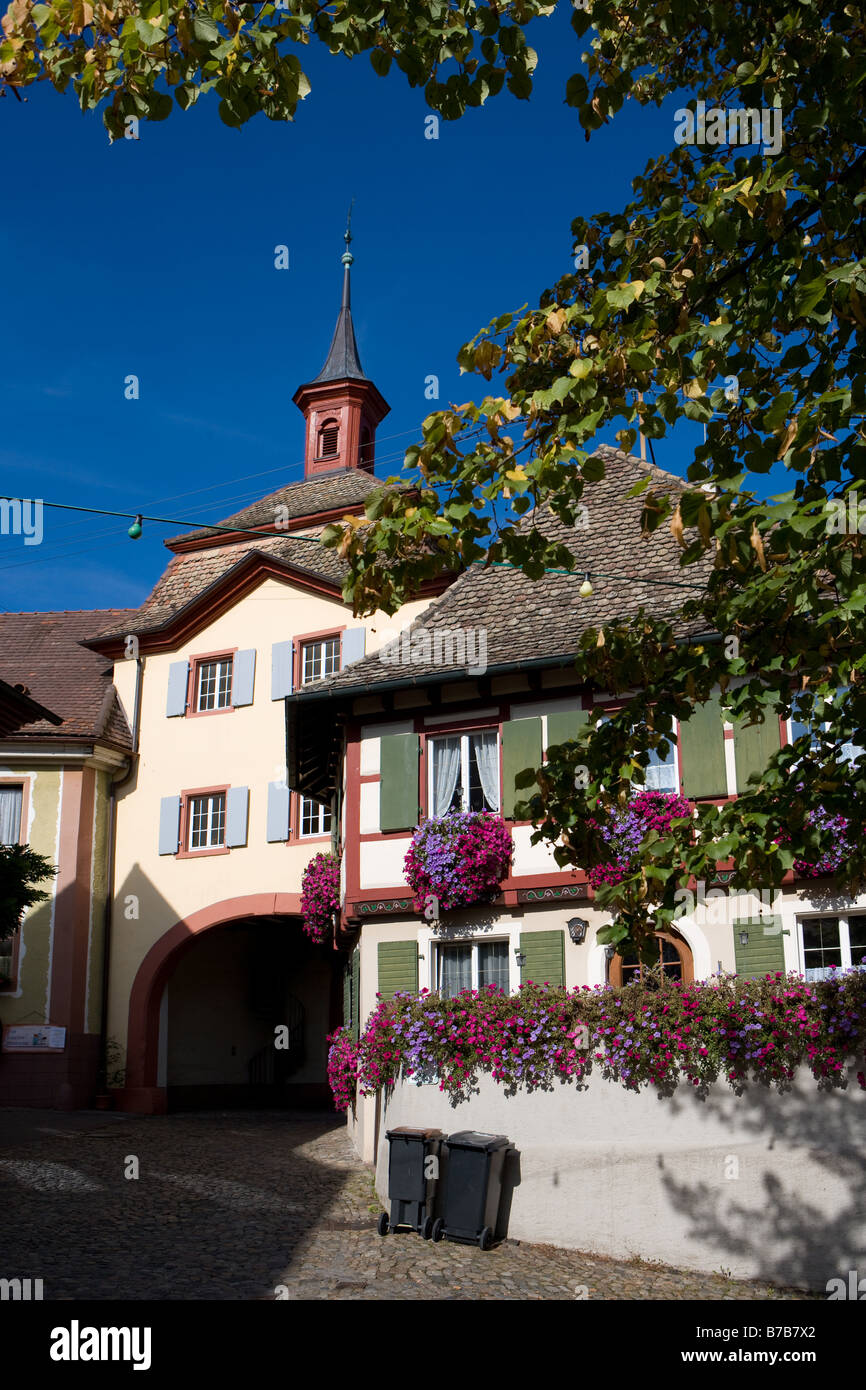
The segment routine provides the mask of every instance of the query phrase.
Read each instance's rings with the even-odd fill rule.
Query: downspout
[[[134,700],[132,736],[132,750],[127,768],[120,777],[112,780],[110,788],[108,838],[107,888],[103,924],[103,958],[101,996],[99,1065],[97,1083],[98,1093],[107,1093],[107,1063],[109,987],[112,915],[115,892],[115,854],[117,791],[129,781],[137,766],[139,752],[143,665],[142,659],[139,655],[136,659],[136,676]]]

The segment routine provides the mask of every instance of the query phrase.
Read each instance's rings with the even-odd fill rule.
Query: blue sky
[[[571,267],[571,218],[626,203],[632,176],[673,139],[672,109],[627,107],[588,143],[563,91],[584,47],[560,12],[528,28],[539,57],[535,95],[527,103],[504,92],[458,122],[441,123],[438,141],[424,139],[426,102],[397,71],[377,79],[366,56],[347,61],[312,43],[301,55],[313,87],[293,123],[274,124],[259,116],[238,132],[223,126],[212,98],[110,146],[98,113],[81,114],[71,92],[61,96],[41,83],[21,105],[9,96],[0,105],[6,198],[0,221],[4,287],[0,493],[178,518],[182,527],[148,525],[139,542],[126,538],[127,521],[47,511],[41,546],[0,534],[0,610],[136,606],[145,598],[169,557],[161,541],[193,522],[213,522],[302,474],[303,420],[290,397],[324,362],[338,307],[346,209],[353,196],[353,310],[362,363],[392,407],[378,432],[378,473],[394,473],[432,403],[423,396],[426,376],[439,376],[441,404],[467,400],[474,388],[456,366],[457,348],[495,315],[530,302]],[[672,443],[655,443],[657,463],[683,473],[703,431],[686,422]],[[140,379],[140,399],[126,401],[123,382],[130,373]],[[289,246],[290,270],[274,269],[274,247]]]

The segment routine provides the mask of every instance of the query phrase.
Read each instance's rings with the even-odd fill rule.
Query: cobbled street
[[[585,1285],[588,1300],[801,1299],[823,1297],[634,1261],[625,1263],[508,1240],[489,1253],[446,1241],[436,1245],[410,1233],[379,1238],[374,1227],[380,1206],[373,1190],[372,1170],[354,1154],[342,1118],[279,1111],[181,1114],[144,1118],[99,1114],[0,1110],[0,1198],[4,1215],[0,1277],[43,1278],[45,1299],[259,1300],[272,1298],[366,1300],[575,1300]],[[124,1177],[130,1155],[138,1160],[139,1178]]]

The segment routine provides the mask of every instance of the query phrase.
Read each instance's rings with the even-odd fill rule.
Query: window
[[[0,844],[7,845],[18,844],[21,830],[23,791],[23,785],[17,786],[0,785]]]
[[[507,994],[510,990],[510,966],[508,941],[442,943],[437,946],[437,987],[443,998],[450,998],[467,989],[481,989],[489,985],[497,985]]]
[[[645,786],[647,790],[677,793],[679,789],[676,747],[676,735],[672,734],[666,741],[668,749],[666,757],[662,758],[658,749],[649,749],[649,762],[645,770]]]
[[[866,957],[866,913],[841,916],[827,916],[798,919],[799,936],[803,965],[803,972],[807,981],[828,979],[835,970],[856,966],[862,968]]]
[[[323,422],[319,432],[319,444],[318,457],[323,458],[336,457],[338,453],[339,427],[337,419],[332,418]]]
[[[16,845],[20,841],[23,801],[23,785],[0,785],[0,845]],[[0,942],[0,989],[10,988],[14,986],[15,964],[15,944],[17,937]]]
[[[233,658],[229,656],[200,662],[195,666],[195,686],[194,709],[198,712],[229,708],[231,704]]]
[[[330,834],[332,817],[330,808],[308,797],[300,797],[300,836],[305,837]]]
[[[690,983],[694,977],[692,953],[687,943],[677,932],[655,933],[658,947],[658,960],[665,977],[683,983]],[[628,953],[624,956],[614,954],[610,964],[610,983],[617,986],[627,985],[640,979],[644,971],[636,953]]]
[[[814,748],[816,744],[816,730],[826,731],[830,721],[820,718],[821,709],[819,700],[814,703],[810,720],[807,724],[802,696],[796,695],[792,703],[792,715],[788,721],[790,738],[792,742],[805,735],[810,735],[810,747]],[[850,764],[858,758],[864,751],[862,747],[847,742],[840,746],[840,759]],[[841,696],[845,694],[847,687],[843,687],[837,693]]]
[[[225,816],[226,800],[225,793],[216,793],[190,797],[188,804],[188,850],[193,851],[225,846]]]
[[[500,785],[498,735],[494,729],[486,732],[468,733],[430,739],[429,794],[430,814],[439,817],[451,810],[499,812],[500,806]]]
[[[341,638],[337,636],[317,641],[304,643],[301,650],[301,684],[305,685],[309,683],[338,673],[340,669]]]

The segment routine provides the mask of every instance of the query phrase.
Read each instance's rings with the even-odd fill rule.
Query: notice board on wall
[[[2,1048],[3,1052],[38,1052],[55,1053],[65,1051],[66,1041],[66,1028],[49,1025],[10,1025],[3,1028]]]

